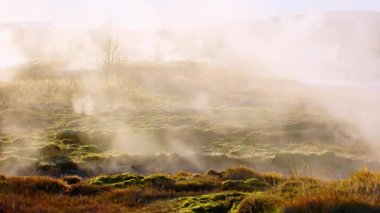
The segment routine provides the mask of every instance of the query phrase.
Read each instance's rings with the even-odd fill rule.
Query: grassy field
[[[7,176],[0,176],[0,212],[86,212],[353,212],[379,212],[379,174],[360,169],[366,167],[372,170],[379,169],[377,161],[373,160],[375,155],[352,124],[338,119],[322,108],[309,100],[301,91],[315,89],[308,86],[283,80],[275,80],[248,78],[246,73],[236,73],[209,66],[189,63],[171,63],[158,65],[131,65],[118,72],[106,75],[87,71],[62,75],[52,75],[28,70],[24,71],[13,80],[0,83],[0,172]]]

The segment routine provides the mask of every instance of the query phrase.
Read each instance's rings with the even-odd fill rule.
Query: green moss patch
[[[126,173],[122,173],[124,174],[108,175],[99,176],[97,177],[89,180],[89,184],[105,186],[108,186],[120,188],[125,187],[131,185],[139,185],[143,183],[142,181],[143,177],[143,176],[138,175],[134,175]]]
[[[275,196],[271,195],[267,195],[259,193],[258,193],[245,197],[239,204],[237,208],[237,212],[240,213],[245,213],[260,212],[271,213],[282,212],[280,207],[281,199]]]
[[[227,193],[221,193],[211,194],[193,197],[185,198],[181,206],[180,212],[186,212],[203,213],[216,212],[221,213],[228,212],[236,208],[237,204],[245,197],[245,193],[235,192],[229,192]]]
[[[228,190],[247,191],[255,191],[262,190],[266,189],[269,185],[266,183],[257,178],[251,178],[249,179],[244,181],[242,180],[227,180],[222,182],[222,186],[223,190]]]
[[[251,178],[249,179],[244,181],[244,183],[252,188],[257,189],[264,189],[270,186],[268,185],[270,184],[268,184],[257,178]]]

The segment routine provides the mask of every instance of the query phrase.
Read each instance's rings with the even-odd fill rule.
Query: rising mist
[[[304,15],[287,15],[251,21],[234,21],[187,29],[165,26],[148,29],[128,29],[119,24],[121,20],[112,16],[96,27],[69,29],[41,23],[20,25],[3,23],[0,28],[1,43],[5,48],[0,51],[3,58],[1,94],[2,101],[1,130],[3,141],[1,156],[2,172],[13,174],[50,174],[69,173],[92,174],[121,171],[148,172],[175,172],[180,170],[201,171],[209,169],[223,169],[232,165],[249,165],[261,170],[275,170],[288,171],[301,161],[316,167],[343,174],[363,166],[378,168],[377,159],[380,135],[376,129],[380,122],[376,112],[379,106],[380,29],[380,14],[376,12],[317,12]],[[282,158],[290,163],[283,166]],[[337,162],[335,167],[330,165],[331,161]],[[16,160],[20,167],[11,164]]]

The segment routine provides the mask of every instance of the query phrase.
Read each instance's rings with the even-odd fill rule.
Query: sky
[[[109,17],[117,21],[120,26],[127,29],[155,29],[159,28],[190,29],[199,28],[229,22],[262,19],[273,16],[296,14],[305,14],[322,11],[341,10],[355,10],[380,11],[380,0],[206,0],[98,0],[0,0],[0,22],[48,22],[58,27],[67,28],[91,28],[99,26]]]

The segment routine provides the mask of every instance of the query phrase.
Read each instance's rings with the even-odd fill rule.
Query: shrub
[[[223,173],[212,170],[208,170],[205,174],[208,176],[212,176],[222,178],[222,174]]]
[[[362,170],[355,172],[351,177],[340,182],[338,182],[339,184],[340,185],[335,187],[339,187],[347,192],[352,193],[359,194],[367,196],[375,196],[377,197],[380,193],[380,175],[379,173],[371,172],[367,169],[362,169]]]
[[[171,178],[164,175],[151,175],[146,177],[142,180],[142,181],[144,185],[161,189],[173,189],[175,181]]]
[[[173,175],[171,176],[176,179],[186,178],[189,178],[194,174],[189,172],[183,171],[179,171],[181,172],[176,173]]]
[[[302,212],[309,213],[322,213],[326,212],[337,213],[371,213],[380,212],[380,207],[377,205],[372,205],[367,202],[363,200],[341,198],[337,197],[323,196],[316,196],[312,197],[304,197],[291,201],[285,206],[284,211],[286,213]]]
[[[244,181],[244,183],[248,186],[253,189],[260,190],[267,188],[270,185],[257,178],[251,178],[249,179]]]
[[[262,177],[259,173],[255,172],[255,171],[243,166],[238,166],[240,167],[234,167],[226,169],[223,173],[223,180],[244,180],[252,178],[257,178],[261,179]]]
[[[329,184],[325,183],[322,183],[321,181],[311,178],[304,177],[300,178],[291,177],[285,181],[284,181],[278,185],[273,189],[274,191],[279,193],[283,196],[289,198],[295,198],[300,196],[306,194],[314,193],[319,191]]]
[[[242,180],[227,180],[222,182],[222,189],[225,190],[230,190],[247,191],[262,190],[268,187],[269,185],[266,183],[256,178],[252,178],[244,181]]]
[[[276,173],[266,173],[262,174],[262,180],[267,183],[273,186],[278,184],[286,180],[286,179],[282,174]]]
[[[237,212],[240,213],[250,213],[263,212],[267,213],[274,212],[278,212],[278,211],[281,201],[279,198],[272,195],[264,195],[258,194],[260,195],[255,195],[246,197],[245,199],[240,202],[237,208]]]
[[[197,178],[186,180],[188,179],[182,180],[177,180],[175,183],[175,190],[178,191],[190,191],[194,192],[201,191],[207,191],[219,189],[221,188],[221,179],[211,176],[202,176]]]
[[[248,190],[249,188],[244,182],[243,180],[227,180],[222,182],[222,189],[225,190],[239,190],[237,191],[244,190]]]

